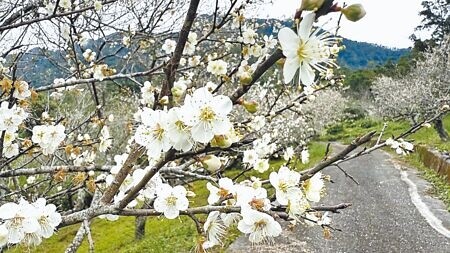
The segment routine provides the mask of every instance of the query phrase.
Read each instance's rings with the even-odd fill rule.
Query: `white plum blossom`
[[[183,121],[182,116],[183,111],[178,107],[174,107],[169,110],[167,118],[167,123],[168,125],[167,130],[170,141],[173,146],[176,150],[188,151],[193,147],[194,141],[191,136],[190,131],[190,127],[186,125]]]
[[[286,161],[290,160],[294,155],[295,153],[293,148],[292,147],[288,147],[283,154],[283,159]]]
[[[321,172],[318,172],[312,177],[304,182],[303,185],[304,190],[306,198],[310,201],[315,202],[319,202],[321,197],[321,193],[323,189],[324,185]]]
[[[258,153],[253,149],[249,150],[244,151],[243,156],[243,163],[254,164],[259,158]]]
[[[255,188],[247,186],[240,185],[236,187],[236,193],[237,199],[236,204],[244,208],[252,208],[256,210],[263,211],[269,211],[271,207],[270,201],[267,197],[267,190],[261,187]]]
[[[43,198],[38,198],[32,205],[36,208],[37,214],[37,219],[40,226],[38,233],[41,236],[45,238],[50,238],[53,234],[57,226],[61,223],[62,219],[60,214],[56,210],[56,206],[52,204],[46,204],[46,200]]]
[[[304,214],[306,210],[310,209],[310,205],[309,203],[302,192],[299,188],[297,188],[294,193],[290,196],[288,206],[288,213],[290,217],[294,218],[294,220],[299,221],[299,217]]]
[[[35,176],[29,176],[26,181],[28,185],[29,184],[33,184],[35,182],[36,178]]]
[[[208,204],[213,204],[217,202],[222,198],[222,199],[227,197],[236,193],[236,188],[232,180],[228,178],[223,178],[219,179],[218,184],[219,188],[213,185],[209,182],[206,184],[207,188],[210,192],[208,199]]]
[[[32,132],[33,134],[31,140],[40,146],[44,155],[48,155],[53,154],[64,139],[65,139],[66,135],[64,132],[65,128],[63,125],[60,124],[56,125],[37,125],[33,127]]]
[[[16,81],[14,84],[14,90],[13,97],[18,98],[16,99],[22,100],[27,98],[31,96],[31,91],[29,90],[29,86],[27,82],[23,81]]]
[[[281,225],[271,216],[265,213],[264,213],[251,209],[248,208],[241,211],[242,216],[242,220],[238,224],[238,228],[242,233],[249,234],[249,241],[256,244],[261,243],[267,241],[269,242],[273,240],[273,237],[276,237],[280,235],[282,231]]]
[[[15,156],[19,154],[19,147],[17,143],[8,143],[4,145],[3,149],[3,153],[6,158],[10,158]]]
[[[0,131],[4,131],[6,130],[8,132],[13,133],[17,131],[20,124],[26,119],[28,115],[23,109],[19,107],[13,106],[10,109],[7,102],[6,101],[1,103],[0,108]]]
[[[208,240],[203,243],[203,248],[206,249],[213,247],[213,246],[222,244],[221,238],[222,239],[226,234],[226,228],[222,221],[221,220],[219,211],[212,211],[214,212],[210,212],[203,226],[205,233],[206,231],[207,239]]]
[[[269,181],[276,191],[276,198],[279,204],[283,205],[287,205],[289,198],[297,193],[298,186],[300,179],[300,173],[293,171],[283,165],[278,172],[272,172],[269,177]]]
[[[262,129],[265,125],[266,124],[266,120],[264,116],[260,115],[256,116],[255,116],[253,120],[250,123],[250,127],[256,131],[258,131]]]
[[[98,1],[98,0],[94,2],[94,8],[96,11],[100,11],[101,10],[103,6],[102,1]]]
[[[188,199],[186,197],[186,189],[182,186],[178,185],[178,186],[173,187],[167,184],[162,184],[157,191],[157,197],[154,203],[154,209],[159,212],[162,212],[167,219],[174,219],[179,216],[179,211],[187,210],[189,203]]]
[[[161,152],[165,152],[169,150],[172,146],[168,136],[168,119],[167,112],[160,110],[155,111],[148,108],[144,108],[141,114],[141,118],[142,124],[137,129],[135,135],[135,142],[147,148],[148,154],[153,157],[159,156]]]
[[[397,141],[391,138],[388,138],[385,143],[393,149],[395,150],[398,155],[406,155],[414,150],[414,146],[413,144],[403,140],[404,139],[400,139]]]
[[[154,102],[155,98],[154,92],[153,91],[154,89],[149,81],[145,81],[143,87],[141,87],[142,101],[141,99],[142,104],[150,106],[152,106]]]
[[[188,59],[188,65],[192,67],[198,66],[200,63],[200,61],[201,57],[197,55],[195,56],[193,56]]]
[[[181,116],[185,124],[191,127],[191,133],[193,140],[203,143],[207,143],[213,139],[214,135],[224,135],[228,133],[233,126],[227,116],[232,111],[232,103],[229,97],[223,95],[213,96],[205,87],[197,89],[193,94],[192,97],[188,95],[186,97],[184,106],[182,107],[183,113]]]
[[[206,70],[211,73],[218,76],[227,74],[227,69],[228,65],[227,62],[226,62],[222,60],[213,60],[215,61],[210,61],[207,66],[207,68]]]
[[[84,51],[82,55],[83,55],[84,59],[89,62],[93,62],[96,58],[96,53],[91,50],[92,49],[88,49]]]
[[[271,36],[264,35],[263,38],[265,43],[265,47],[269,49],[271,49],[275,48],[277,44],[277,40],[273,38],[273,35],[269,35]]]
[[[170,39],[166,39],[163,45],[162,46],[162,50],[164,50],[166,54],[170,54],[174,52],[175,50],[176,45],[176,41]]]
[[[72,1],[70,0],[62,0],[59,2],[59,6],[67,10],[71,9],[72,5]]]
[[[243,41],[243,43],[248,44],[255,44],[256,40],[257,34],[254,29],[248,28],[242,33]]]
[[[102,152],[106,152],[106,151],[112,144],[112,140],[110,135],[108,126],[105,125],[101,130],[100,135],[99,151]]]
[[[305,164],[309,163],[309,157],[310,157],[308,149],[303,149],[301,153],[301,160],[303,164]]]
[[[261,173],[263,173],[268,170],[270,166],[269,163],[269,159],[259,159],[253,164],[253,168],[257,171]]]
[[[283,73],[285,83],[290,83],[299,68],[299,82],[307,86],[313,84],[315,77],[315,70],[322,72],[326,71],[326,66],[333,66],[334,62],[330,57],[329,47],[335,43],[335,39],[331,38],[329,34],[325,33],[319,33],[319,29],[313,32],[311,32],[314,20],[315,20],[315,13],[311,13],[306,15],[299,25],[297,34],[289,28],[283,28],[279,31],[278,36],[283,52],[286,57],[286,60],[284,64]]]
[[[36,212],[36,208],[25,200],[21,199],[18,204],[10,202],[5,204],[0,207],[0,219],[4,220],[4,224],[8,231],[8,243],[15,244],[20,243],[24,238],[26,233],[35,233],[39,231],[40,227],[37,217],[38,213]]]

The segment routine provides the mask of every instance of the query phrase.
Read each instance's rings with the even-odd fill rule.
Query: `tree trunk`
[[[448,141],[449,139],[449,135],[444,127],[443,123],[442,118],[439,118],[434,121],[434,127],[435,129],[442,141]]]
[[[135,217],[135,238],[136,240],[140,240],[144,238],[145,234],[145,228],[147,217],[145,216]]]

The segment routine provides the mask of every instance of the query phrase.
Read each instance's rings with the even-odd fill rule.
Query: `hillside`
[[[37,87],[51,83],[56,78],[65,77],[69,72],[67,71],[68,67],[64,62],[64,53],[59,51],[46,51],[38,48],[35,48],[28,51],[22,58],[19,64],[18,73],[31,83],[32,86]],[[402,56],[408,53],[411,49],[399,49],[391,48],[369,43],[355,41],[343,38],[343,45],[347,48],[338,55],[338,62],[340,66],[353,70],[367,68],[371,68],[384,64],[389,61],[395,63]],[[272,35],[276,36],[275,27],[280,24],[284,26],[291,26],[291,22],[268,19],[257,19],[256,21],[259,25],[258,33],[262,35]],[[123,48],[118,51],[118,57],[111,57],[105,62],[119,69],[127,66],[118,66],[119,58],[129,52],[127,48]],[[103,54],[106,55],[115,52],[120,48],[117,44],[114,46],[108,46],[104,48]],[[96,48],[103,42],[99,40],[97,41],[89,41],[90,46],[87,48]],[[117,34],[111,34],[110,38],[116,37],[115,40],[121,41],[116,36],[122,37]],[[139,63],[134,64],[134,69],[139,68]],[[52,61],[43,56],[45,54],[51,57]]]

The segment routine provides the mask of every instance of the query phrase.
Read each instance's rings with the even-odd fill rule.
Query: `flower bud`
[[[220,160],[217,156],[213,155],[206,155],[200,160],[202,164],[205,169],[212,173],[214,173],[220,169],[222,165],[221,161]]]
[[[254,113],[258,111],[258,103],[255,101],[243,101],[242,105],[244,106],[244,107],[248,112],[253,114]]]
[[[176,97],[181,97],[183,94],[185,90],[181,89],[183,88],[177,87],[173,87],[171,90],[173,96]]]
[[[211,147],[214,147],[227,148],[231,146],[233,142],[232,141],[228,136],[224,135],[215,135],[213,139],[212,141],[211,139]]]
[[[363,18],[366,14],[366,12],[361,4],[353,4],[349,6],[341,10],[341,11],[345,16],[348,20],[355,22]]]
[[[325,0],[302,0],[301,10],[311,11],[315,11],[317,10],[323,5],[324,1]]]
[[[160,104],[163,105],[168,105],[169,104],[169,100],[168,96],[163,96],[159,101]]]
[[[244,72],[239,78],[240,83],[245,86],[245,85],[249,85],[252,81],[253,80],[251,74],[247,72]]]
[[[444,105],[442,106],[442,110],[445,111],[450,110],[450,106],[446,104],[447,105]]]

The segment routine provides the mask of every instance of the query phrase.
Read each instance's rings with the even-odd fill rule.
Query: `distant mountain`
[[[346,67],[350,69],[355,69],[372,68],[378,65],[383,65],[389,61],[393,62],[397,62],[399,58],[410,52],[410,49],[402,49],[390,48],[374,44],[363,42],[359,42],[343,38],[343,45],[345,45],[346,49],[340,52],[338,58],[338,62],[340,66]]]
[[[24,55],[19,63],[18,70],[18,74],[22,76],[31,83],[31,85],[37,87],[51,83],[55,78],[66,77],[69,73],[67,64],[65,62],[64,53],[60,51],[44,51],[38,48],[33,48]],[[372,68],[389,62],[396,63],[401,57],[410,52],[410,49],[394,49],[374,44],[363,42],[359,42],[343,38],[343,44],[347,48],[338,54],[338,62],[340,66],[353,70],[357,69]],[[266,35],[272,35],[276,36],[277,27],[284,26],[290,27],[292,22],[273,19],[254,19],[252,20],[260,25],[257,31],[261,36]],[[121,48],[116,44],[103,47],[105,55],[111,54],[116,55],[104,60],[108,65],[114,66],[118,69],[128,69],[130,66],[122,66],[124,62],[120,60],[129,50],[125,48]],[[102,43],[102,41],[94,41],[90,40],[88,48],[98,48]],[[108,36],[112,41],[120,41],[121,34],[113,34]],[[143,71],[142,67],[138,64],[133,64],[133,71]],[[43,54],[49,55],[52,60],[48,60]],[[198,18],[208,19],[211,17],[203,16]],[[76,48],[77,53],[80,53],[80,49]]]
[[[398,49],[396,48],[390,48],[383,46],[365,42],[359,42],[343,38],[343,45],[347,48],[338,54],[338,62],[340,66],[355,70],[356,69],[373,68],[379,65],[383,65],[389,61],[395,63],[399,60],[399,58],[410,52],[409,48]],[[292,27],[292,21],[282,21],[275,19],[252,19],[260,25],[258,32],[263,34],[276,36],[276,32],[275,26],[279,25],[287,27]]]

